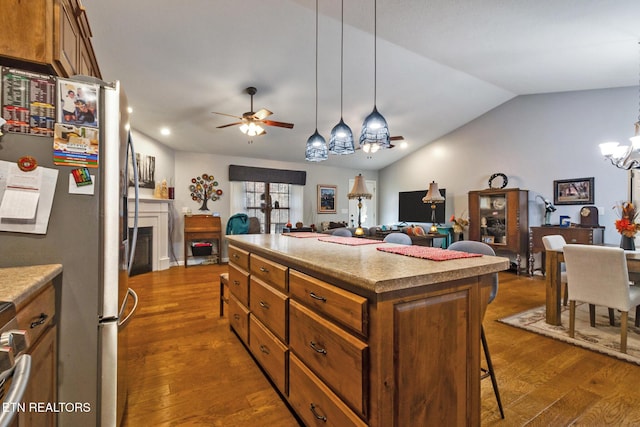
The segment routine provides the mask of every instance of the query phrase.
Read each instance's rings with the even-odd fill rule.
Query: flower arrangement
[[[640,224],[636,223],[635,221],[638,214],[634,205],[630,202],[624,202],[618,205],[613,208],[618,210],[620,218],[615,221],[616,230],[625,237],[634,238],[640,228]]]
[[[461,216],[456,218],[453,214],[448,221],[452,222],[453,231],[458,234],[463,233],[464,229],[469,225],[469,221],[468,220],[461,217]]]

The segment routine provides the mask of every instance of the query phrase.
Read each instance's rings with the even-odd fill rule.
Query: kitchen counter
[[[36,295],[42,288],[58,275],[62,273],[62,265],[58,264],[49,264],[47,265],[41,265],[22,267],[0,268],[0,301],[13,302],[18,311]]]
[[[509,262],[508,258],[487,256],[440,261],[433,261],[377,251],[376,247],[383,243],[352,246],[319,241],[315,238],[299,238],[281,235],[253,234],[255,235],[234,235],[226,236],[230,243],[245,250],[272,258],[285,265],[292,266],[305,272],[314,272],[314,275],[333,282],[347,283],[351,291],[361,295],[378,299],[383,294],[419,287],[489,274],[509,269]]]

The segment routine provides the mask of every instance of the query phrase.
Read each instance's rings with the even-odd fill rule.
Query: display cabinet
[[[496,252],[509,252],[515,255],[518,273],[520,271],[522,259],[527,260],[528,244],[528,191],[517,188],[493,189],[474,191],[469,191],[468,200],[470,220],[469,229],[469,239],[484,242],[493,247]]]

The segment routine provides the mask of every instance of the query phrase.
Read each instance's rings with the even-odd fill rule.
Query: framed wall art
[[[594,180],[593,176],[588,178],[584,178],[560,180],[554,180],[554,205],[575,205],[594,204]]]
[[[317,213],[336,213],[336,198],[337,186],[333,185],[327,185],[319,184],[317,187]]]

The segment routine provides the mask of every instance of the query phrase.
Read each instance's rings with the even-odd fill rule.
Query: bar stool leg
[[[224,295],[225,287],[228,283],[228,273],[224,273],[220,274],[220,280],[219,301],[219,308],[220,312],[219,316],[222,317],[224,316],[224,305],[226,302],[224,298]]]
[[[502,419],[505,418],[502,404],[499,391],[497,382],[493,368],[489,350],[484,331],[484,327],[482,325],[481,330],[481,339],[487,365],[487,369],[482,369],[483,374],[481,378],[485,378],[490,375],[494,392]]]

